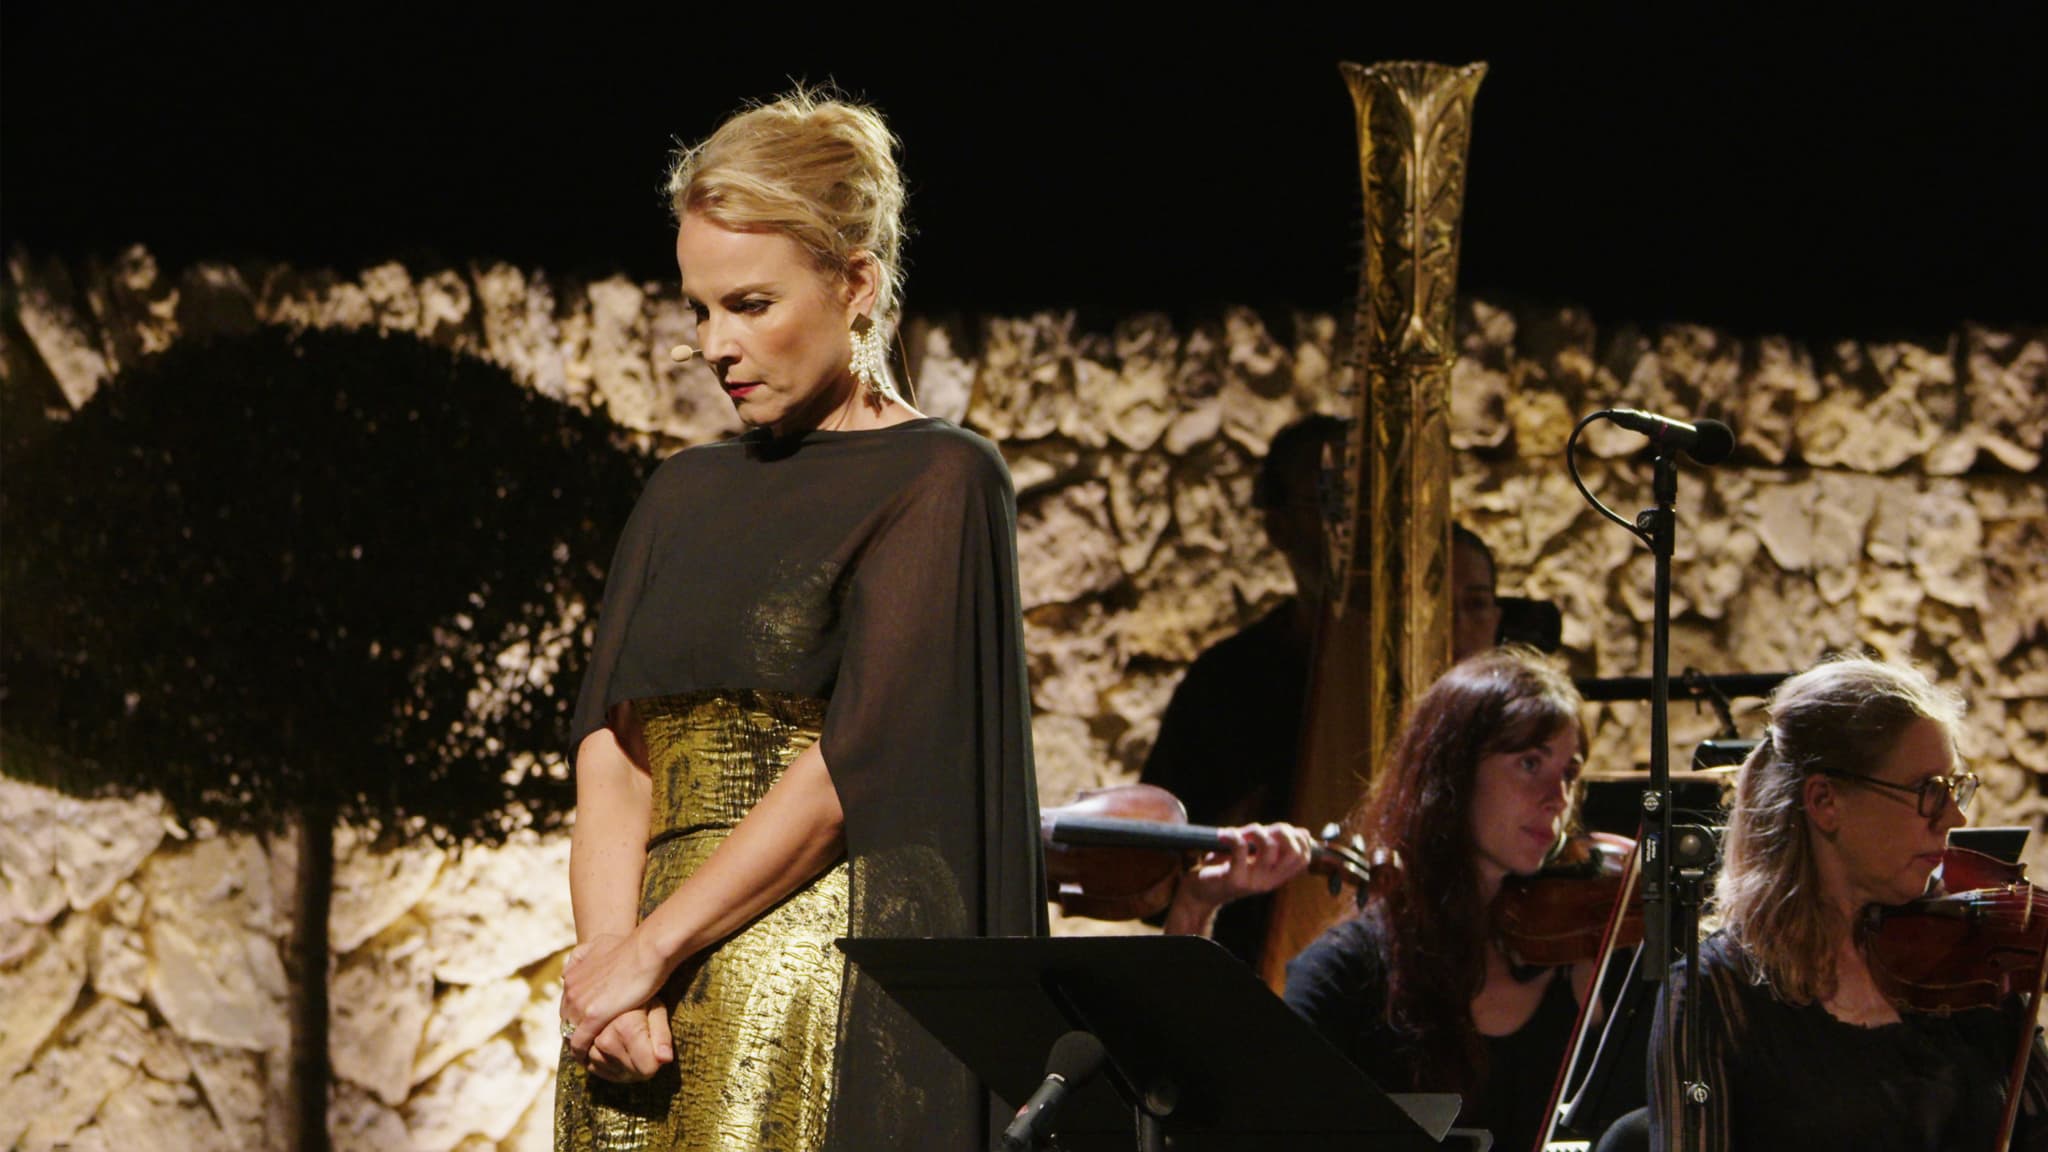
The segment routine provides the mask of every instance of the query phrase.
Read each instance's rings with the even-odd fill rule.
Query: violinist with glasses
[[[1917,906],[1945,858],[1947,833],[1962,825],[1979,780],[1958,763],[1954,743],[1961,702],[1912,669],[1860,657],[1833,658],[1779,686],[1770,703],[1768,734],[1739,771],[1710,919],[1720,925],[1700,946],[1697,992],[1674,1030],[1673,1003],[1686,987],[1682,968],[1662,990],[1651,1045],[1651,1142],[1655,1148],[1755,1152],[1847,1147],[1872,1152],[1993,1152],[2007,1119],[2009,1070],[2018,1062],[2023,1024],[2009,1001],[1987,1010],[1919,1011],[1891,977],[1898,968],[1871,927],[1879,909]],[[2026,1073],[2012,1148],[2048,1148],[2039,1055]],[[1959,853],[1944,870],[1957,871],[1965,864]],[[1698,1061],[1687,1075],[1685,1053]]]

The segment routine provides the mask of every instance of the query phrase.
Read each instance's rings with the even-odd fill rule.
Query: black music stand
[[[1293,1150],[1440,1149],[1459,1108],[1455,1094],[1387,1095],[1283,1003],[1240,962],[1208,939],[1181,936],[929,939],[848,938],[837,941],[865,978],[872,979],[1014,1108],[1028,1098],[1044,1078],[1048,1051],[1059,1037],[1074,1029],[1092,1031],[1110,1055],[1104,1075],[1076,1090],[1058,1114],[1059,1147],[1075,1152],[1132,1148],[1134,1130],[1158,1147],[1169,1134],[1177,1152],[1215,1152],[1283,1146]]]

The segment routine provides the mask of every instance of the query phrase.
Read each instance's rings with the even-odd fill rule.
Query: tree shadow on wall
[[[300,919],[292,950],[294,1075],[301,1149],[325,1148],[327,920],[337,819],[451,843],[496,842],[519,827],[557,827],[574,805],[563,758],[570,714],[611,548],[652,462],[618,445],[608,424],[523,389],[500,369],[405,338],[268,331],[228,342],[182,346],[111,382],[68,421],[12,453],[0,502],[0,584],[9,634],[0,659],[8,772],[83,795],[156,790],[180,816],[243,831],[300,830]]]

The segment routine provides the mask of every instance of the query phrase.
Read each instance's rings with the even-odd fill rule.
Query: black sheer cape
[[[1014,496],[1005,465],[989,442],[937,419],[921,419],[873,431],[809,433],[777,441],[759,433],[678,453],[659,467],[631,516],[612,561],[589,669],[579,697],[572,747],[609,722],[623,702],[690,691],[752,688],[828,699],[820,745],[843,808],[852,883],[851,936],[1043,935],[1046,918],[1016,567]],[[875,986],[850,970],[842,1010],[830,1147],[847,1149],[986,1147],[986,1095],[963,1067]]]

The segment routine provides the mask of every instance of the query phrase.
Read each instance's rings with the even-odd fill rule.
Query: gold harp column
[[[1451,657],[1449,380],[1456,353],[1454,312],[1460,229],[1473,102],[1487,66],[1394,62],[1339,65],[1355,102],[1364,200],[1364,258],[1352,340],[1353,420],[1340,471],[1342,512],[1330,525],[1330,601],[1319,634],[1293,794],[1295,821],[1315,828],[1348,812],[1383,759],[1409,701],[1447,668]],[[1315,884],[1295,883],[1280,892],[1264,955],[1267,981],[1277,988],[1284,980],[1284,964],[1338,914],[1337,902]]]

